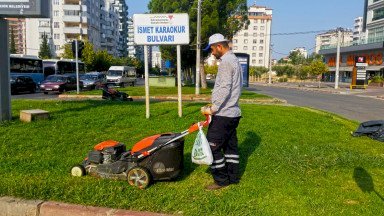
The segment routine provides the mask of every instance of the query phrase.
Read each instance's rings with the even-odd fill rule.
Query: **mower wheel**
[[[150,182],[150,175],[148,171],[144,168],[140,167],[134,167],[128,171],[127,178],[129,184],[131,185],[139,188],[142,189],[146,188],[148,186]]]
[[[80,177],[85,175],[86,173],[86,172],[85,168],[81,165],[77,165],[73,167],[72,167],[71,171],[71,175],[76,177]]]

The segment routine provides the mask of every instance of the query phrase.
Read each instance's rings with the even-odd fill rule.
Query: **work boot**
[[[206,186],[205,189],[210,191],[214,190],[218,190],[222,188],[226,187],[229,185],[225,185],[221,186],[223,185],[218,185],[217,183],[213,183],[213,184]]]

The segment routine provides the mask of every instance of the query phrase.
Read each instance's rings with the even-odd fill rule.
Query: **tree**
[[[60,48],[64,50],[64,51],[61,55],[60,57],[66,59],[73,59],[75,58],[72,51],[72,47],[71,43],[67,43],[65,44]]]
[[[84,48],[82,52],[82,57],[81,59],[84,63],[88,71],[98,71],[97,68],[94,67],[95,56],[95,52],[93,46],[93,44],[88,41],[85,41]]]
[[[288,58],[290,59],[292,64],[295,65],[300,65],[305,63],[305,57],[298,51],[295,51],[291,52]]]
[[[209,36],[215,33],[219,32],[226,36],[228,39],[232,39],[233,35],[240,30],[243,26],[248,24],[247,9],[247,4],[246,0],[211,0],[211,1],[202,1],[201,26],[201,40],[203,44],[207,44]],[[196,45],[197,25],[197,6],[198,0],[181,0],[177,1],[171,0],[151,0],[148,5],[148,7],[151,13],[189,13],[190,35],[190,46],[193,47]],[[195,66],[196,60],[196,51],[187,46],[182,46],[181,50],[182,62],[183,67],[187,68]],[[160,49],[161,50],[163,59],[170,60],[176,65],[176,47],[172,46],[161,46]],[[204,70],[201,70],[202,82],[202,86],[207,85],[202,81],[205,81],[205,75]],[[202,53],[206,55],[209,53]]]
[[[50,48],[48,42],[47,35],[44,33],[42,36],[42,42],[40,46],[40,50],[38,54],[39,58],[44,59],[48,59],[52,58],[52,56]]]
[[[268,72],[269,70],[269,69],[262,66],[251,66],[249,69],[249,74],[250,76],[256,78],[254,77],[260,78],[262,75],[263,74]]]
[[[99,71],[107,71],[112,64],[113,62],[113,56],[109,54],[108,53],[106,50],[100,50],[96,52],[93,65],[93,69]]]
[[[215,64],[211,66],[207,65],[204,66],[204,69],[207,75],[208,74],[217,75],[218,68],[217,64]]]
[[[13,54],[17,53],[15,41],[15,38],[13,28],[11,28],[11,34],[10,49],[10,53]]]

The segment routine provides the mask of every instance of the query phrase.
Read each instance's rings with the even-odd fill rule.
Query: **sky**
[[[272,34],[281,33],[303,32],[314,31],[321,31],[330,29],[334,29],[338,27],[349,28],[353,29],[354,18],[364,15],[364,0],[258,0],[256,1],[248,0],[248,6],[254,5],[255,1],[257,6],[264,6],[273,9]],[[289,51],[297,47],[305,47],[309,53],[314,52],[315,46],[315,37],[317,33],[309,34],[285,35],[272,35],[273,51],[273,58],[279,59],[289,54]],[[143,13],[148,12],[147,6],[150,0],[126,0],[129,8],[129,17],[136,13]]]

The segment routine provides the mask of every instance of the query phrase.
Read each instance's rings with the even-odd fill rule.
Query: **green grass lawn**
[[[177,87],[150,87],[150,96],[158,96],[162,95],[167,96],[177,96],[178,92],[178,91]],[[144,86],[128,86],[130,87],[119,88],[115,88],[120,91],[128,93],[131,96],[145,96],[145,90]],[[241,97],[243,99],[253,99],[257,98],[261,99],[265,99],[272,98],[266,95],[259,94],[245,90],[243,90]],[[185,95],[194,95],[195,93],[195,87],[187,86],[183,87],[182,88],[182,94]],[[82,95],[101,95],[102,90],[94,90],[90,91],[83,91],[79,93]],[[200,95],[203,96],[209,96],[212,94],[211,90],[212,90],[211,86],[206,89],[200,89]],[[72,92],[65,93],[68,94],[76,94],[75,90]]]
[[[140,190],[130,186],[127,182],[93,178],[89,176],[79,178],[70,176],[70,167],[81,162],[95,144],[108,139],[113,139],[126,143],[129,148],[136,142],[148,136],[159,133],[172,131],[177,132],[187,129],[192,123],[204,119],[198,111],[203,104],[193,103],[184,104],[184,115],[181,119],[177,115],[177,102],[167,102],[151,103],[151,119],[145,119],[145,106],[143,102],[126,103],[109,101],[48,101],[12,100],[14,121],[0,124],[0,196],[12,196],[33,199],[51,200],[88,205],[188,215],[384,215],[384,144],[365,137],[355,138],[350,136],[350,132],[356,129],[357,123],[329,114],[296,107],[242,104],[243,116],[238,129],[241,167],[241,182],[219,191],[205,191],[204,187],[213,182],[206,166],[198,166],[191,163],[190,155],[195,134],[186,137],[184,161],[185,168],[180,180],[169,182],[157,182],[145,190]],[[50,111],[52,119],[30,123],[17,121],[19,110],[37,108]]]

